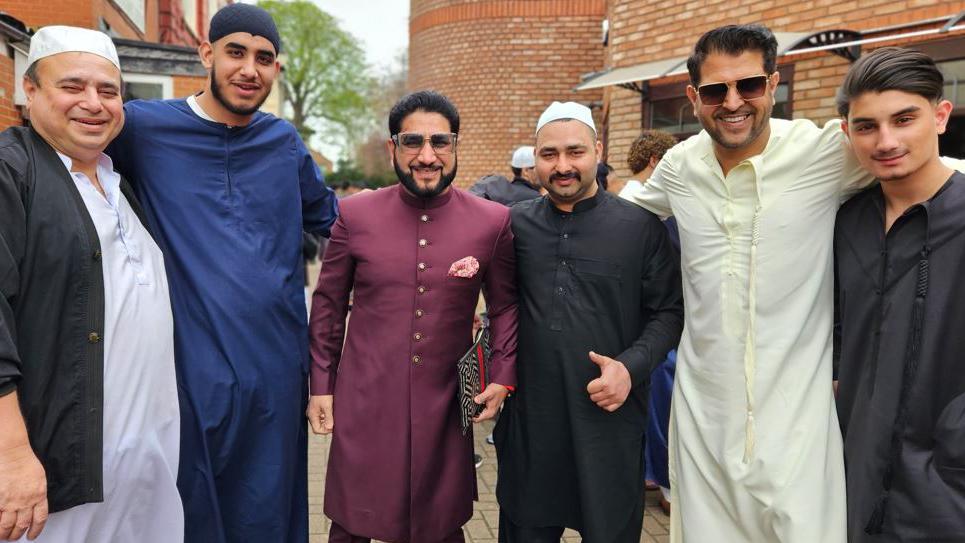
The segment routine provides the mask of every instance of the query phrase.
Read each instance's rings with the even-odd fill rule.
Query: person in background
[[[661,495],[659,504],[666,515],[670,515],[670,489],[668,443],[669,424],[674,375],[676,370],[676,349],[675,347],[651,374],[648,404],[649,416],[647,425],[645,453],[648,487],[653,481],[654,489],[659,488]],[[629,192],[637,189],[646,182],[665,153],[677,143],[676,138],[665,132],[657,130],[649,130],[643,132],[631,145],[628,155],[627,163],[636,179],[628,180],[624,187]],[[679,235],[674,217],[668,217],[663,222],[676,249],[679,254]]]
[[[486,175],[469,188],[469,192],[478,196],[509,206],[519,202],[539,197],[538,184],[533,173],[534,159],[532,146],[523,146],[516,149],[512,156],[510,164],[514,179],[510,181],[503,176],[496,174]]]

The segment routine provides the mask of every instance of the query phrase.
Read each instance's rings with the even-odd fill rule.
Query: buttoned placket
[[[558,214],[558,230],[556,254],[556,263],[553,287],[554,293],[549,326],[552,331],[562,331],[562,325],[564,316],[563,309],[567,303],[566,296],[573,294],[567,291],[566,280],[568,276],[567,261],[571,253],[571,245],[570,241],[573,219],[572,213]]]
[[[428,227],[432,219],[427,209],[419,215],[417,223],[416,270],[416,289],[414,317],[411,328],[410,342],[412,355],[411,360],[414,365],[420,367],[425,361],[420,351],[426,336],[422,326],[422,320],[426,314],[427,299],[431,292],[427,284],[427,272],[431,267],[429,263],[428,254],[431,245],[431,241],[428,236]]]

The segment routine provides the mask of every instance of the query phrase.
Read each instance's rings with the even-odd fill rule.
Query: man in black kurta
[[[499,463],[497,495],[501,507],[500,542],[558,541],[565,526],[579,531],[586,543],[638,542],[641,532],[644,486],[643,446],[646,422],[646,383],[651,371],[677,343],[682,329],[682,300],[678,259],[659,218],[598,188],[594,175],[601,150],[588,108],[555,102],[541,118],[537,134],[536,171],[549,195],[512,206],[511,219],[516,245],[519,302],[518,391],[508,400],[494,433]]]
[[[882,181],[849,201],[838,213],[835,234],[838,301],[841,329],[839,361],[838,413],[845,439],[849,541],[854,542],[965,542],[965,332],[965,176],[945,166],[938,157],[938,136],[944,129],[953,105],[941,99],[942,77],[930,58],[919,53],[886,47],[859,59],[846,78],[839,105],[852,146],[863,166]]]

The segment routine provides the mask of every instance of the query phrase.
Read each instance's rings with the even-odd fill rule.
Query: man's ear
[[[386,140],[386,148],[388,153],[389,159],[389,165],[395,167],[395,158],[394,153],[395,149],[395,145],[394,141],[390,138],[391,139]]]
[[[198,53],[202,64],[206,69],[210,70],[213,63],[214,49],[212,44],[204,40],[198,48]]]
[[[29,109],[32,103],[33,99],[35,95],[38,90],[38,86],[28,77],[24,76],[22,82],[22,87],[26,96],[27,101],[26,108]]]
[[[648,164],[651,169],[656,168],[656,167],[660,160],[660,158],[656,156],[651,156]]]
[[[951,113],[954,108],[953,104],[948,100],[942,100],[937,105],[935,109],[936,111],[936,126],[938,134],[940,135],[945,133],[949,119],[950,119]]]
[[[691,103],[693,107],[693,112],[695,117],[699,116],[698,94],[696,88],[691,85],[687,85],[686,90],[686,94]]]
[[[846,138],[850,141],[849,125],[847,116],[841,116],[841,128],[844,133]]]

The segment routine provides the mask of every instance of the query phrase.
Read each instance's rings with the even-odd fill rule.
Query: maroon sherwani
[[[429,200],[416,198],[397,185],[340,200],[340,216],[334,226],[313,299],[310,323],[312,363],[311,395],[334,394],[335,427],[328,465],[324,513],[350,533],[390,541],[433,543],[451,535],[470,519],[476,491],[471,436],[461,436],[456,397],[457,383],[456,362],[471,346],[471,327],[480,289],[484,289],[492,335],[491,382],[514,386],[517,322],[513,243],[508,208],[455,189]],[[448,275],[452,264],[467,257],[478,259],[478,272],[470,278]],[[353,308],[343,349],[349,294],[353,291]]]

